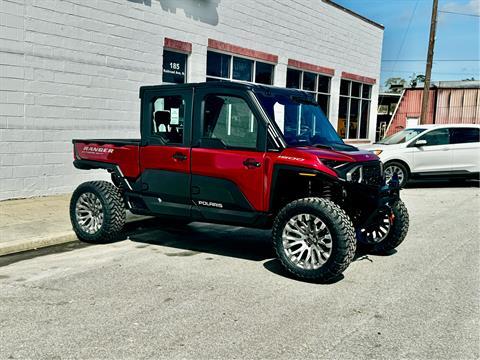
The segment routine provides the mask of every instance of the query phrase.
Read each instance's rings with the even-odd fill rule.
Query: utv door
[[[193,204],[193,214],[200,219],[210,221],[220,221],[226,223],[251,224],[263,209],[263,199],[265,166],[264,162],[266,137],[266,125],[249,94],[245,92],[228,89],[218,90],[198,89],[195,94],[194,130],[191,157],[191,193]]]
[[[146,90],[142,98],[142,145],[140,149],[140,160],[142,193],[149,209],[158,214],[177,216],[190,216],[191,201],[190,196],[190,134],[192,114],[192,89],[170,89],[165,90]]]

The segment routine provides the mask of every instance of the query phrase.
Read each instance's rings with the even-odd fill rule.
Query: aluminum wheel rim
[[[75,209],[76,219],[78,226],[85,232],[89,234],[93,234],[97,232],[101,227],[103,223],[104,216],[102,203],[98,197],[94,194],[90,192],[82,194],[77,200]]]
[[[393,176],[395,173],[397,174],[399,183],[402,184],[404,179],[404,174],[403,170],[399,167],[395,165],[390,165],[386,167],[384,171],[386,182],[388,183],[392,180]]]
[[[296,266],[303,269],[314,270],[320,268],[329,258],[332,252],[332,236],[329,229],[323,221],[315,215],[309,214],[299,214],[292,217],[286,224],[282,233],[283,247],[285,253],[289,260]]]
[[[382,241],[387,237],[390,232],[391,227],[391,223],[389,214],[385,214],[380,220],[379,224],[372,226],[367,229],[362,229],[362,231],[365,235],[365,240],[369,243],[378,243]]]

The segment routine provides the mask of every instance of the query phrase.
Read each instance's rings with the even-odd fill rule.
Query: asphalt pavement
[[[360,253],[341,278],[332,284],[313,284],[292,279],[282,270],[271,249],[268,231],[264,231],[197,223],[182,227],[157,226],[150,220],[140,222],[132,228],[129,240],[103,245],[88,245],[77,242],[25,253],[0,257],[0,359],[49,358],[107,358],[224,359],[241,358],[300,359],[478,359],[480,355],[480,223],[480,190],[475,187],[445,187],[429,186],[406,189],[401,193],[410,213],[410,232],[396,253],[386,257]]]

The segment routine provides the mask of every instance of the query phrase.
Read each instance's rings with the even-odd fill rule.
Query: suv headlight
[[[379,156],[383,151],[384,150],[377,149],[372,151],[375,155]]]

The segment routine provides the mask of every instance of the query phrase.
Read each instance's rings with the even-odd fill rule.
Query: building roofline
[[[341,10],[362,20],[383,30],[385,29],[384,25],[383,25],[372,20],[349,9],[344,7],[345,6],[340,5],[335,2],[331,0],[322,0],[322,2],[326,3]]]
[[[385,96],[400,97],[402,96],[402,93],[392,93],[383,92],[379,93],[379,96]]]

